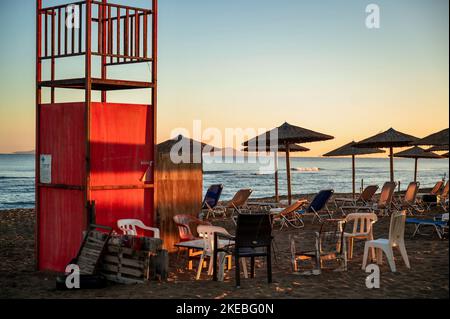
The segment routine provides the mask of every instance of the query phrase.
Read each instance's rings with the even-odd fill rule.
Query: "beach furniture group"
[[[242,271],[245,278],[253,278],[255,258],[266,257],[268,281],[272,280],[270,254],[275,251],[273,230],[300,232],[305,226],[305,218],[310,217],[311,221],[320,225],[320,230],[305,240],[305,236],[289,234],[292,270],[304,274],[321,274],[324,263],[333,260],[337,262],[336,270],[347,271],[347,263],[353,259],[355,241],[364,241],[364,250],[362,268],[365,269],[369,259],[381,264],[385,254],[391,271],[397,271],[393,250],[398,249],[407,268],[410,266],[404,238],[406,225],[415,224],[413,237],[420,233],[419,228],[432,225],[441,239],[448,230],[448,214],[429,219],[426,214],[433,205],[428,202],[424,205],[423,198],[430,194],[419,194],[420,182],[411,182],[403,195],[396,194],[397,182],[385,182],[376,200],[377,185],[368,185],[357,198],[333,198],[334,190],[321,190],[311,200],[299,199],[290,205],[274,207],[274,203],[248,202],[252,189],[238,190],[231,200],[221,205],[219,201],[224,185],[213,185],[208,189],[203,204],[203,217],[212,221],[217,218],[233,220],[236,226],[235,235],[231,235],[226,229],[212,225],[208,220],[191,219],[198,235],[194,236],[190,226],[180,226],[180,242],[177,246],[198,251],[189,253],[190,258],[195,255],[200,258],[195,279],[200,279],[202,270],[206,266],[208,275],[212,275],[214,280],[223,280],[225,269],[231,270],[233,258],[236,275],[236,286],[240,286],[240,276]],[[430,192],[437,195],[434,206],[448,209],[448,183],[439,182]],[[374,238],[374,226],[380,218],[390,218],[388,238]],[[313,262],[313,269],[305,271],[301,265]],[[248,272],[246,260],[250,260],[250,272]],[[180,216],[173,218],[180,225]],[[331,204],[335,205],[335,211],[328,208]],[[194,259],[188,259],[190,264]],[[305,244],[309,239],[310,245]]]

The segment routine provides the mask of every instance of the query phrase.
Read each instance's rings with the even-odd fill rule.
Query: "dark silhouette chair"
[[[224,186],[221,184],[215,184],[217,185],[212,185],[209,187],[202,204],[202,211],[206,211],[206,217],[204,218],[208,219],[211,214],[214,218],[217,211],[215,211],[215,209],[218,205],[223,189]]]
[[[255,257],[266,257],[268,283],[272,282],[271,248],[273,239],[272,234],[272,222],[270,214],[238,214],[237,221],[236,235],[232,236],[216,233],[214,237],[213,274],[213,279],[217,282],[217,261],[219,252],[225,252],[233,255],[235,259],[236,281],[236,288],[240,287],[240,267],[239,258],[251,258],[251,278],[254,278],[255,270]],[[219,238],[234,239],[234,244],[223,247],[219,247]]]
[[[326,217],[332,220],[333,216],[333,212],[328,209],[327,205],[334,193],[334,190],[323,190],[318,193],[309,204],[305,205],[307,207],[297,212],[301,215],[312,215],[313,217],[312,223],[317,218],[320,222],[324,221],[322,217]]]

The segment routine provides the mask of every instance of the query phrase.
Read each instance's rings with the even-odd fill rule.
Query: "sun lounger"
[[[447,232],[448,233],[449,214],[448,213],[441,215],[441,218],[429,219],[409,218],[406,220],[406,224],[410,224],[415,225],[415,230],[412,236],[414,238],[417,234],[421,234],[420,232],[420,228],[426,226],[428,226],[433,227],[436,233],[441,240]]]
[[[424,210],[418,202],[417,198],[417,194],[420,186],[420,182],[411,182],[408,186],[407,190],[404,196],[400,197],[398,201],[393,203],[397,210],[405,210],[407,211],[409,215],[414,215],[415,212],[424,212]]]
[[[286,208],[274,208],[270,210],[270,213],[273,217],[273,223],[280,222],[280,230],[284,228],[285,226],[288,227],[290,226],[294,228],[301,228],[305,226],[300,214],[297,212],[307,201],[305,200],[300,200]]]
[[[221,184],[217,184],[215,185],[211,185],[208,189],[202,204],[202,212],[206,212],[206,217],[204,218],[208,219],[211,215],[216,218],[215,214],[218,213],[224,214],[224,211],[220,209],[216,209],[218,205],[223,189],[224,186]]]
[[[392,210],[392,203],[393,197],[397,183],[393,182],[386,182],[383,186],[380,196],[379,201],[375,205],[371,206],[346,206],[340,207],[344,215],[347,213],[344,211],[359,211],[363,210],[372,212],[377,213],[377,212],[381,215],[385,215]]]
[[[329,217],[331,220],[333,217],[333,212],[328,209],[327,205],[334,193],[334,190],[321,190],[308,205],[308,201],[304,202],[303,206],[304,208],[297,212],[302,216],[309,215],[313,215],[313,220],[313,224],[316,218],[321,222],[323,221],[323,217]]]
[[[336,207],[340,209],[343,216],[345,216],[345,212],[341,209],[343,206],[368,206],[373,205],[373,198],[375,194],[379,188],[378,185],[368,185],[359,196],[357,199],[345,198],[335,198],[334,202],[335,202]]]

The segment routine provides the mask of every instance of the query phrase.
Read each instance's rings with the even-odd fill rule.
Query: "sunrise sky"
[[[297,0],[160,0],[159,61],[159,108],[158,112],[159,142],[169,138],[173,129],[184,128],[191,131],[194,120],[201,120],[204,128],[272,128],[286,122],[335,136],[335,141],[305,145],[313,150],[301,156],[317,156],[348,142],[362,139],[392,127],[400,131],[421,137],[448,127],[449,105],[449,21],[447,0],[345,0],[302,1]],[[34,149],[35,0],[1,0],[0,5],[0,153]],[[365,25],[365,8],[370,3],[377,3],[381,10],[381,29],[367,29]],[[146,1],[119,1],[121,3],[145,6]],[[141,103],[144,95],[136,94],[132,99]],[[44,5],[51,5],[58,1],[44,0]],[[134,68],[126,72],[134,73]]]

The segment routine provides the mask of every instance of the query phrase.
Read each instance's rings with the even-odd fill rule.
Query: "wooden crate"
[[[108,280],[124,284],[130,284],[143,283],[149,280],[157,279],[164,280],[167,278],[168,266],[168,256],[167,251],[162,250],[162,240],[153,238],[132,238],[132,236],[124,236],[132,240],[133,244],[129,247],[124,247],[123,237],[112,237],[107,246],[101,262],[100,271]],[[142,248],[133,248],[137,242]]]

